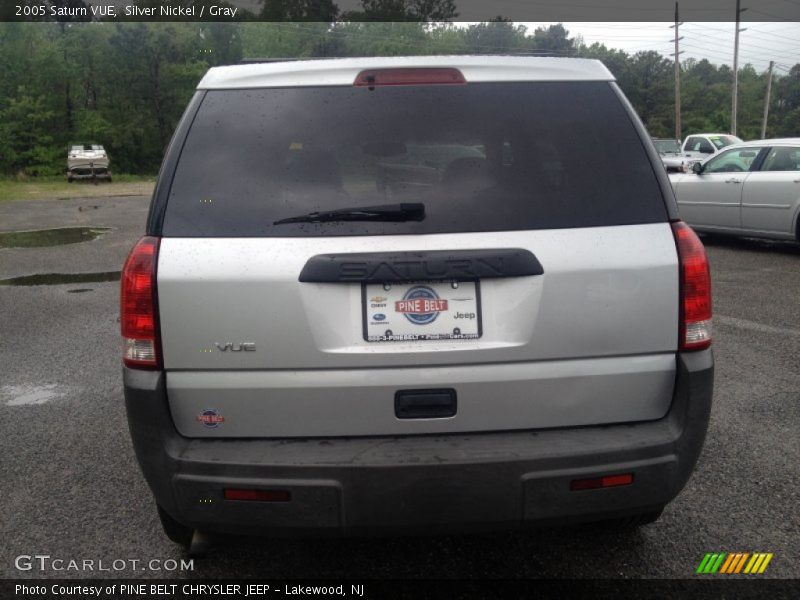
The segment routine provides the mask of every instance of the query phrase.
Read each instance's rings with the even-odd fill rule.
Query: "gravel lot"
[[[3,478],[0,577],[79,577],[111,575],[127,577],[229,577],[324,578],[483,577],[691,577],[706,551],[774,552],[767,576],[778,578],[800,578],[800,476],[800,359],[800,246],[749,240],[706,239],[714,280],[717,372],[712,422],[700,464],[688,486],[657,523],[630,534],[582,528],[430,538],[307,541],[233,540],[217,545],[209,558],[195,562],[193,573],[131,568],[109,574],[14,569],[17,555],[47,554],[55,558],[111,561],[115,559],[181,559],[182,551],[162,535],[151,496],[136,464],[127,431],[122,397],[118,335],[118,284],[114,282],[13,287],[0,285],[0,445]],[[46,248],[0,248],[0,279],[40,273],[105,272],[119,270],[127,252],[144,227],[148,197],[122,197],[0,203],[0,231],[69,226],[104,226],[114,228],[94,241]]]

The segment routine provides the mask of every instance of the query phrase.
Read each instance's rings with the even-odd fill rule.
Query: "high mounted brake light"
[[[156,369],[160,364],[160,352],[158,334],[158,322],[156,306],[156,266],[160,239],[156,237],[142,237],[134,247],[127,258],[121,276],[121,301],[120,318],[123,341],[123,361],[126,366],[137,368]]]
[[[677,246],[679,261],[680,293],[680,322],[679,349],[683,351],[701,350],[710,347],[712,340],[712,307],[711,284],[708,260],[702,243],[693,230],[685,223],[679,220],[672,223],[672,227]]]
[[[366,70],[359,73],[354,82],[354,87],[365,87],[372,88],[382,86],[425,85],[441,85],[466,84],[467,82],[463,75],[458,69],[452,68],[394,68],[390,69],[380,69]]]

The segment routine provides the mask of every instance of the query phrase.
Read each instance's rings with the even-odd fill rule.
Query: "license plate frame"
[[[362,322],[362,338],[369,343],[382,343],[446,341],[451,342],[477,340],[483,336],[480,280],[426,280],[384,283],[361,283]],[[442,299],[447,303],[444,309],[421,314],[413,310],[420,308],[419,302],[429,301],[426,307],[441,307]],[[448,313],[439,323],[437,329],[417,330],[416,327],[425,327],[439,321],[439,316]],[[405,297],[415,288],[426,288],[433,291],[432,295],[425,292],[416,291],[409,300]],[[395,309],[400,302],[404,303],[402,312]],[[386,328],[381,335],[377,334],[379,326]],[[449,327],[441,328],[445,324],[454,326],[452,331],[447,331]],[[437,314],[427,322],[417,322],[427,320],[432,313]],[[372,317],[384,316],[379,322]],[[392,315],[387,322],[385,313]],[[416,319],[406,314],[419,315]],[[380,298],[384,302],[376,302]]]

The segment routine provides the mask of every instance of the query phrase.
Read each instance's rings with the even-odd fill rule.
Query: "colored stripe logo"
[[[773,556],[773,553],[726,553],[706,553],[696,570],[696,574],[737,574],[741,573],[748,574],[760,574],[764,573]]]

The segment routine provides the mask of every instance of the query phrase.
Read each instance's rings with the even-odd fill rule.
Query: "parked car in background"
[[[726,147],[744,141],[739,138],[730,134],[714,133],[702,133],[689,136],[685,139],[681,149],[684,156],[692,160],[689,169],[693,163],[713,156]]]
[[[375,149],[382,158],[378,165],[379,172],[376,178],[377,189],[386,191],[391,194],[406,194],[410,191],[426,192],[434,186],[441,185],[444,177],[458,177],[485,163],[486,158],[480,148],[453,144],[384,144]],[[457,172],[453,165],[460,166],[461,172]],[[370,149],[364,149],[368,154]]]
[[[514,527],[535,523],[616,520],[621,528],[653,522],[689,480],[703,444],[712,401],[711,294],[706,252],[692,229],[679,220],[671,186],[641,122],[602,62],[587,59],[495,56],[430,56],[333,59],[215,67],[202,79],[166,153],[148,218],[147,233],[130,253],[121,275],[121,318],[126,406],[136,456],[155,497],[165,534],[198,553],[210,533],[286,535],[435,532]]]
[[[69,183],[77,179],[106,179],[111,182],[112,174],[109,168],[109,158],[103,146],[96,144],[76,144],[70,146],[67,159],[67,179]]]
[[[680,142],[677,140],[661,138],[653,138],[652,140],[655,147],[661,157],[662,162],[668,172],[684,172],[687,170],[686,161],[683,155]]]
[[[681,217],[695,229],[701,231],[783,239],[800,239],[800,138],[753,141],[730,146],[703,162],[695,165],[690,173],[670,176],[677,199]]]

